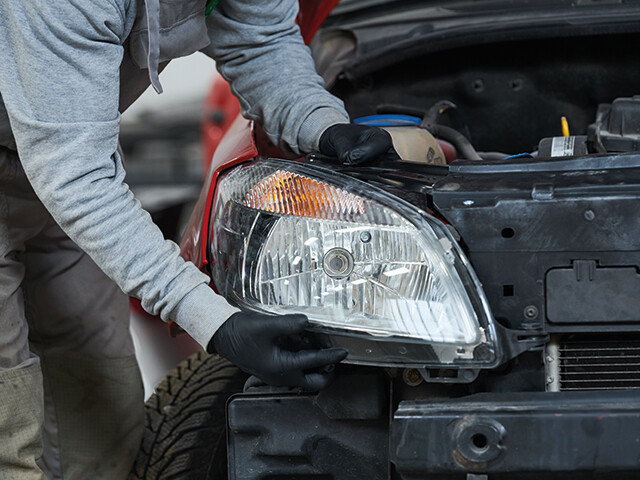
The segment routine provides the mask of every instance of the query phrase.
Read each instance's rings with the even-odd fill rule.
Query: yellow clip
[[[561,119],[562,134],[564,137],[568,137],[570,136],[568,120],[567,119],[565,116],[562,116]]]

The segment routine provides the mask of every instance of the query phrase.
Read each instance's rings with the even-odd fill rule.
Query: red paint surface
[[[137,313],[143,316],[154,318],[156,317],[146,312],[142,307],[140,300],[136,298],[132,297],[131,296],[129,300],[130,306],[130,311],[136,312]]]
[[[302,35],[306,44],[309,44],[326,18],[339,2],[339,0],[299,0],[300,8],[298,19],[298,23]]]
[[[213,205],[218,177],[224,170],[254,158],[258,154],[255,143],[253,128],[253,123],[238,115],[215,150],[202,191],[186,229],[180,245],[182,257],[191,261],[202,270],[207,264],[206,252],[207,246],[207,233]]]
[[[209,166],[216,150],[222,139],[240,113],[240,105],[237,99],[231,92],[229,85],[219,73],[216,73],[209,93],[205,100],[202,111],[201,133],[203,157],[203,177],[208,172]]]

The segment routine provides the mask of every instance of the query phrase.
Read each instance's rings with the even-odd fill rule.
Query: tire
[[[160,384],[146,404],[146,426],[140,450],[128,480],[227,480],[226,445],[226,428],[225,405],[230,396],[241,391],[248,376],[228,361],[220,357],[202,352],[197,352],[174,368]]]

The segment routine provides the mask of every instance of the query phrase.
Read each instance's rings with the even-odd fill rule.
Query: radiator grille
[[[560,391],[585,390],[621,390],[640,389],[640,335],[618,334],[609,336],[598,336],[572,337],[559,343],[560,387]]]

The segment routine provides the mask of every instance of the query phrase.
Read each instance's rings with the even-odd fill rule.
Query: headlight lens
[[[211,231],[214,282],[221,294],[241,307],[276,314],[303,313],[335,343],[351,349],[348,361],[372,364],[461,365],[494,366],[496,358],[495,332],[482,290],[455,241],[441,222],[394,197],[357,180],[326,170],[290,162],[269,160],[234,169],[218,185],[214,220]]]

